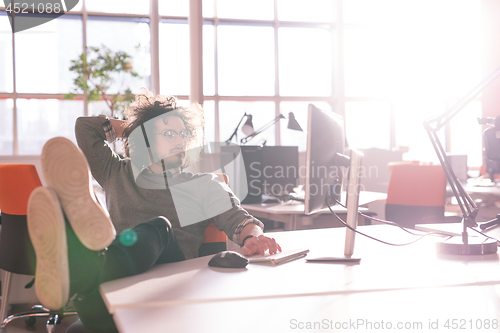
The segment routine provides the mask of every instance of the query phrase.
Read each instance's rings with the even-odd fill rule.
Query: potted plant
[[[110,88],[118,79],[125,80],[126,76],[140,78],[139,74],[133,71],[130,55],[122,51],[114,52],[103,45],[100,47],[89,47],[75,60],[71,61],[70,71],[74,72],[78,75],[74,80],[75,89],[63,97],[67,99],[74,99],[76,94],[86,94],[88,102],[103,100],[110,110],[111,117],[120,119],[124,119],[124,112],[135,98],[129,88],[121,89],[115,94],[108,93]]]

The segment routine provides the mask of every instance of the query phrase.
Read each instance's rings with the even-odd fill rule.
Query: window
[[[87,20],[87,45],[97,47],[104,45],[113,51],[123,51],[129,54],[132,59],[132,65],[134,69],[141,77],[130,82],[119,77],[115,77],[115,85],[110,87],[110,92],[114,93],[118,92],[119,87],[130,87],[133,93],[138,93],[142,87],[150,89],[151,64],[150,47],[150,35],[149,20],[144,18],[125,18],[115,17],[89,16]]]
[[[49,99],[20,99],[17,100],[19,148],[19,155],[38,155],[42,150],[44,144],[51,138],[55,136],[65,136],[76,143],[74,127],[74,122],[77,117],[83,116],[83,102],[81,101]]]
[[[0,119],[2,120],[0,123],[0,155],[13,155],[13,130],[14,126],[13,117],[13,108],[14,104],[13,99],[0,99]]]
[[[12,34],[10,24],[6,12],[0,10],[0,33],[0,54],[0,92],[5,92],[9,93],[13,92],[13,70],[12,63]]]
[[[15,34],[16,91],[20,93],[68,93],[76,76],[69,71],[70,61],[77,58],[83,51],[82,34],[82,21],[79,17],[63,15],[42,25]]]
[[[190,97],[190,58],[194,57],[203,63],[203,95],[205,111],[205,141],[226,141],[245,112],[252,113],[255,129],[270,123],[282,113],[287,118],[292,111],[305,132],[307,128],[307,104],[311,104],[344,115],[349,146],[355,148],[384,148],[409,147],[404,158],[435,161],[434,153],[422,123],[430,116],[441,114],[481,80],[482,50],[481,4],[479,0],[400,1],[392,0],[209,0],[202,2],[203,27],[202,54],[191,54],[189,36],[189,0],[126,1],[122,0],[83,0],[70,13],[13,37],[5,8],[0,9],[0,155],[39,154],[44,140],[61,134],[73,139],[73,133],[68,132],[77,116],[110,113],[103,102],[84,103],[81,98],[73,101],[63,100],[63,94],[70,91],[74,77],[69,71],[70,62],[87,46],[106,46],[113,50],[127,51],[133,58],[133,67],[141,76],[131,87],[136,94],[142,87],[177,96],[185,103]],[[449,152],[469,155],[469,166],[480,166],[482,162],[481,127],[474,122],[481,113],[482,104],[479,96],[439,133]],[[305,151],[306,134],[287,129],[287,119],[281,119],[247,144],[268,144],[297,145],[300,151]],[[158,2],[158,13],[150,13]],[[158,24],[158,35],[153,28],[151,24]],[[44,129],[35,129],[38,120]],[[245,136],[239,130],[238,140]]]
[[[175,20],[163,20],[160,26],[159,41],[160,39],[160,81],[161,93],[172,95],[183,95],[188,96],[190,88],[190,71],[189,67],[190,63],[189,48],[189,27],[186,20],[181,21]]]
[[[273,96],[275,93],[275,78],[274,39],[273,28],[264,26],[218,25],[218,86],[220,95],[231,96]]]
[[[363,102],[347,102],[345,108],[346,118],[345,116],[346,127],[345,129],[347,142],[350,148],[363,149],[377,148],[386,149],[390,149],[390,104],[383,102]]]
[[[82,53],[85,46],[99,46],[104,45],[114,51],[125,51],[132,56],[133,68],[142,78],[129,84],[117,76],[115,86],[111,86],[111,93],[116,92],[119,86],[130,86],[133,92],[137,93],[141,87],[151,88],[151,40],[149,22],[149,1],[111,1],[82,0],[71,12],[38,26],[13,35],[5,8],[0,8],[0,155],[39,155],[46,140],[56,136],[64,136],[75,141],[74,124],[77,117],[85,115],[110,114],[104,102],[90,103],[86,106],[81,95],[74,100],[65,100],[63,95],[72,91],[75,75],[68,70],[72,61]],[[13,68],[15,62],[15,81]]]
[[[307,127],[307,103],[319,104],[330,111],[335,100],[334,89],[335,46],[334,42],[337,1],[328,0],[299,1],[265,0],[254,1],[242,0],[218,0],[215,5],[211,2],[203,2],[204,30],[203,60],[204,70],[204,100],[214,102],[214,118],[219,119],[218,130],[215,134],[216,140],[223,141],[228,139],[244,113],[252,113],[255,130],[265,125],[270,125],[268,129],[247,143],[253,145],[265,142],[269,145],[277,144],[298,145],[301,151],[305,150],[305,134],[287,129],[287,119],[281,119],[275,125],[272,121],[282,114],[287,118],[292,111],[305,131]],[[238,130],[238,141],[245,135]]]
[[[422,125],[423,121],[431,116],[440,115],[481,81],[481,11],[480,1],[456,1],[448,0],[415,2],[388,0],[375,1],[363,0],[343,1],[344,37],[344,61],[347,135],[357,139],[351,141],[361,148],[369,144],[377,148],[393,148],[404,145],[410,149],[404,158],[427,161],[437,160],[428,137]],[[473,120],[468,122],[456,120],[447,125],[453,135],[447,137],[442,129],[443,142],[447,147],[447,151],[469,154],[469,166],[481,166],[481,134]],[[377,103],[384,103],[390,107],[368,109],[348,106],[355,102],[359,104],[370,99]],[[480,116],[481,105],[479,101],[473,106],[461,112]],[[453,127],[466,129],[470,139],[465,141],[454,131]],[[362,137],[362,131],[369,131],[368,137]],[[377,137],[370,129],[377,129]]]
[[[332,96],[332,35],[329,29],[284,27],[279,29],[279,70],[280,94],[286,96]]]

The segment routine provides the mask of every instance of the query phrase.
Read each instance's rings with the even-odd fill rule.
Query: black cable
[[[398,222],[384,220],[380,219],[364,214],[359,211],[356,213],[361,216],[381,223],[386,224],[397,227],[408,233],[416,236],[435,235],[446,236],[450,236],[449,234],[437,232],[428,232],[420,231],[423,233],[415,233],[409,230],[403,226],[397,223]],[[336,203],[343,207],[347,209],[345,205],[343,205],[340,201],[336,200]]]
[[[422,235],[418,235],[416,236],[421,236],[415,240],[408,243],[398,244],[387,242],[365,234],[354,228],[353,228],[346,223],[334,212],[333,211],[328,201],[328,195],[325,199],[325,202],[332,215],[347,228],[366,237],[384,244],[394,246],[405,246],[410,245],[425,237],[429,235],[445,235],[445,234],[437,233],[426,233]],[[446,235],[450,238],[452,237],[446,234]],[[404,228],[400,226],[400,227],[404,229]],[[388,222],[390,221],[385,221]]]
[[[377,221],[378,222],[390,225],[396,226],[409,233],[416,236],[420,236],[423,234],[416,234],[410,231],[396,222],[384,220],[372,217],[368,215],[362,213],[358,211],[358,214],[363,217],[366,218]],[[482,232],[478,230],[468,226],[468,228],[484,236],[484,237],[492,239],[500,243],[500,240],[499,240],[494,237],[487,235]],[[428,234],[449,236],[449,234],[436,232],[431,232]],[[346,208],[340,201],[336,200],[337,204],[338,204],[343,207]]]

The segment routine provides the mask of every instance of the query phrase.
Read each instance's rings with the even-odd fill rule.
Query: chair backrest
[[[420,223],[440,223],[444,222],[444,208],[446,201],[446,186],[447,182],[445,174],[441,166],[437,165],[422,164],[416,161],[411,162],[402,162],[388,163],[391,173],[388,187],[386,205],[386,219],[410,227]]]
[[[31,192],[37,187],[42,186],[39,176],[34,165],[28,164],[0,164],[0,208],[2,216],[1,222],[2,226],[0,237],[0,268],[13,273],[21,274],[34,275],[36,263],[34,251],[28,234],[26,218],[28,201]]]
[[[227,235],[223,232],[218,229],[212,221],[205,229],[205,236],[204,241],[199,250],[199,256],[203,256],[212,254],[217,253],[223,251],[227,249]],[[227,185],[229,181],[227,174],[217,174],[217,176],[223,180]]]

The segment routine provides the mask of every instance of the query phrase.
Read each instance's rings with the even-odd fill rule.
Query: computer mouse
[[[214,255],[210,261],[209,261],[208,265],[212,267],[231,268],[243,268],[247,266],[250,261],[242,255],[236,252],[232,251],[224,251]]]

